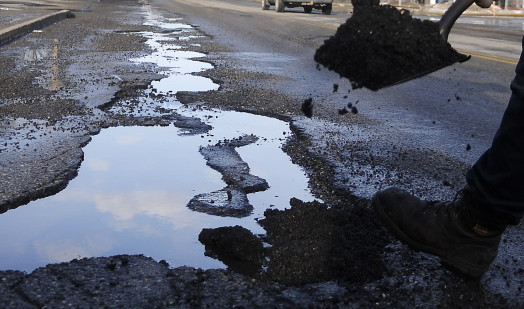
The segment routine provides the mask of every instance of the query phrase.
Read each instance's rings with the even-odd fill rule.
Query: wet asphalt
[[[300,211],[312,207],[295,201],[291,213],[268,213],[274,220],[265,222],[274,238],[272,244],[280,250],[273,258],[275,262],[269,276],[248,277],[229,270],[204,270],[187,267],[170,268],[165,261],[157,261],[138,255],[91,258],[43,267],[32,272],[0,271],[0,308],[129,307],[137,308],[244,307],[302,308],[307,307],[389,308],[408,307],[443,308],[519,308],[524,307],[522,245],[523,225],[510,228],[503,240],[499,256],[490,271],[479,280],[465,279],[442,267],[437,258],[415,252],[391,238],[374,218],[368,203],[374,188],[401,182],[414,185],[416,192],[433,196],[449,196],[463,184],[462,176],[469,164],[450,156],[420,147],[412,149],[384,140],[370,140],[365,131],[355,132],[355,126],[344,124],[339,115],[322,111],[313,119],[303,116],[300,107],[307,95],[286,92],[278,87],[261,87],[257,80],[278,80],[286,77],[243,69],[243,62],[230,56],[234,51],[227,43],[206,35],[206,27],[201,27],[190,49],[209,54],[217,68],[204,74],[222,85],[220,91],[201,94],[183,93],[176,95],[185,104],[207,103],[207,105],[268,115],[289,121],[295,136],[284,148],[293,160],[309,173],[311,190],[326,203],[320,212]],[[161,69],[151,64],[133,64],[128,60],[151,53],[139,31],[162,31],[152,25],[144,25],[143,7],[162,20],[175,17],[193,24],[195,20],[169,9],[163,1],[77,1],[66,4],[57,2],[20,7],[25,20],[70,7],[75,16],[26,35],[0,47],[0,175],[0,210],[4,212],[60,191],[74,178],[83,159],[82,148],[104,127],[133,125],[170,125],[178,119],[178,115],[138,116],[109,112],[110,108],[125,100],[137,97],[152,81],[160,78]],[[346,268],[333,270],[322,266],[331,259],[314,253],[319,248],[326,248],[326,237],[318,237],[328,231],[339,231],[342,225],[344,232],[358,237],[341,236],[342,253],[352,258],[335,265]],[[289,235],[287,241],[277,241],[279,235],[285,235],[287,224],[299,231],[306,224],[312,234]],[[360,127],[372,127],[373,123],[364,114],[347,113]],[[1,26],[11,22],[14,10],[1,10]],[[349,275],[336,276],[337,271]],[[346,219],[341,213],[353,215]]]

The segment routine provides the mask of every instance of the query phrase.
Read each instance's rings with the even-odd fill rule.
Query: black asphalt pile
[[[351,17],[339,27],[335,35],[326,40],[316,51],[314,58],[316,62],[337,73],[341,76],[349,79],[353,88],[365,87],[372,90],[377,90],[407,80],[424,75],[454,63],[466,61],[469,57],[459,53],[440,36],[438,23],[430,21],[413,18],[407,10],[400,10],[390,5],[358,5],[355,9]]]
[[[264,218],[258,221],[267,233],[263,240],[253,234],[248,230],[240,226],[203,229],[199,236],[199,241],[205,245],[206,255],[220,260],[232,270],[255,278],[287,285],[304,285],[335,280],[349,284],[358,284],[382,278],[386,271],[381,252],[386,243],[383,229],[377,229],[378,222],[366,203],[351,202],[331,207],[319,202],[304,202],[293,197],[290,201],[291,208],[285,210],[269,209],[264,212]],[[271,246],[265,249],[261,241],[265,241]]]
[[[355,283],[360,283],[378,279],[382,277],[386,269],[380,254],[385,243],[382,229],[376,229],[377,224],[375,216],[366,205],[350,204],[329,207],[325,204],[317,202],[304,202],[294,198],[290,200],[291,208],[284,211],[269,209],[264,212],[265,218],[259,221],[267,233],[267,241],[271,244],[270,257],[267,272],[269,279],[285,284],[297,285],[336,280]]]

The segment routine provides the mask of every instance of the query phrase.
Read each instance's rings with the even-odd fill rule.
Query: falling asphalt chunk
[[[338,112],[339,115],[344,115],[348,113],[349,111],[345,108],[341,108],[343,109],[339,109]]]
[[[301,107],[301,111],[305,114],[304,115],[310,118],[313,116],[313,107],[312,98],[305,99]]]
[[[414,19],[407,10],[400,10],[390,5],[376,5],[360,5],[355,7],[352,16],[343,24],[339,27],[335,35],[326,40],[316,51],[314,58],[316,62],[336,72],[341,76],[349,79],[353,88],[365,87],[372,90],[376,90],[412,79],[432,72],[454,63],[467,61],[470,57],[459,53],[440,36],[438,23],[427,20]]]

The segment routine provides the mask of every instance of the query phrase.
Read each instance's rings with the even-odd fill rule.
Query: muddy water
[[[108,112],[127,113],[132,116],[139,114],[155,114],[158,106],[166,108],[188,117],[197,117],[214,128],[205,134],[191,135],[175,127],[119,127],[104,129],[84,148],[85,158],[78,175],[63,191],[54,196],[36,201],[0,215],[0,234],[9,236],[9,241],[0,242],[0,269],[15,269],[29,271],[49,263],[68,261],[75,258],[141,253],[159,260],[165,259],[173,266],[185,265],[204,268],[219,268],[224,266],[221,262],[204,256],[204,249],[197,239],[202,228],[241,225],[257,233],[264,233],[255,220],[268,208],[287,208],[290,197],[297,197],[306,201],[314,199],[307,187],[307,179],[303,171],[292,163],[281,147],[291,133],[288,124],[276,119],[239,112],[185,108],[173,96],[179,91],[208,91],[218,89],[218,85],[203,77],[190,75],[211,68],[210,64],[198,60],[206,55],[180,49],[166,34],[143,33],[155,52],[150,56],[132,60],[138,62],[153,62],[165,69],[166,78],[152,83],[144,98],[137,98],[142,107],[130,109],[123,101]],[[199,147],[213,145],[223,140],[236,138],[246,134],[253,134],[259,137],[256,143],[237,148],[238,153],[249,166],[251,173],[265,179],[271,187],[265,191],[247,195],[254,208],[253,214],[243,218],[219,217],[189,210],[186,205],[195,195],[219,190],[225,187],[221,174],[207,166]],[[179,41],[190,41],[192,36],[191,27],[174,22],[154,24],[160,27],[180,32]],[[167,95],[162,102],[155,102],[146,95],[152,92]]]

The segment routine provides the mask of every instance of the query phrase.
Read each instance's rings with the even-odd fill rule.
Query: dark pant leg
[[[516,75],[510,86],[512,94],[498,130],[494,138],[492,145],[479,159],[468,172],[467,179],[469,185],[473,187],[486,203],[484,213],[496,223],[518,224],[524,213],[524,53],[523,51],[516,69]]]

